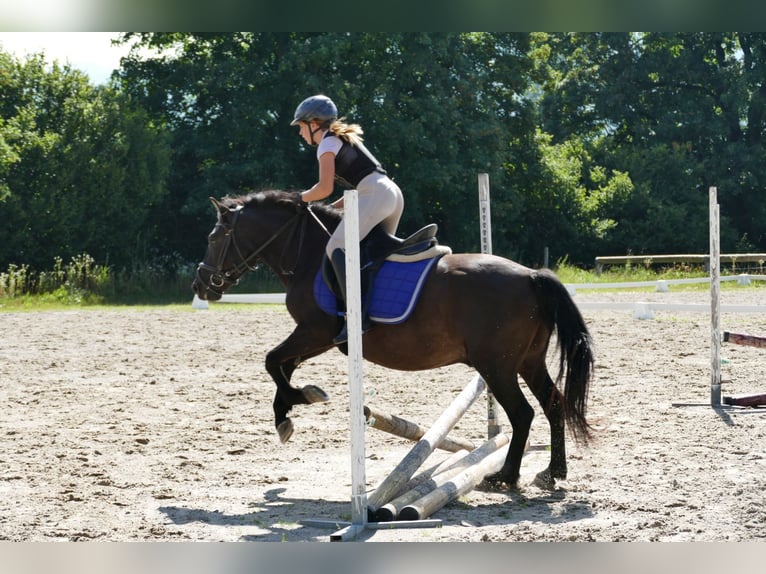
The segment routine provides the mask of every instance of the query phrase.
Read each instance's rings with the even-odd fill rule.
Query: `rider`
[[[395,235],[403,210],[404,201],[401,190],[387,175],[382,166],[362,143],[362,128],[356,124],[348,124],[338,117],[337,107],[331,99],[323,95],[314,95],[302,101],[295,110],[294,118],[290,125],[298,125],[303,138],[310,146],[317,146],[317,156],[319,167],[319,178],[317,183],[309,189],[296,195],[298,202],[307,202],[325,199],[333,193],[335,180],[348,188],[356,188],[358,192],[359,236],[361,241],[379,222],[390,235]],[[346,285],[344,220],[342,220],[328,241],[326,252],[336,274],[344,302],[346,301]],[[348,340],[347,326],[345,322],[340,332],[333,340],[335,344],[342,344]],[[343,196],[331,204],[339,209],[343,209]],[[367,318],[363,316],[363,331],[369,327],[364,324]]]

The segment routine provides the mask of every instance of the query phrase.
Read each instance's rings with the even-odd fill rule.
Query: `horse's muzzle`
[[[195,279],[192,284],[192,289],[199,299],[203,300],[212,301],[216,301],[221,300],[222,294],[213,290],[212,290],[197,280]]]
[[[201,282],[195,278],[191,285],[192,290],[199,299],[206,300],[207,296],[207,290]]]
[[[219,273],[215,271],[211,272],[211,268],[203,263],[198,266],[196,273],[195,278],[192,284],[192,291],[202,300],[216,301],[221,299],[225,286],[225,282]]]

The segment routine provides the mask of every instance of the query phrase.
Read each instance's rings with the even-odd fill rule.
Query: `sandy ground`
[[[302,525],[304,519],[347,521],[351,516],[351,475],[346,357],[334,350],[301,366],[293,380],[296,385],[317,384],[330,394],[331,402],[294,408],[295,433],[288,445],[280,445],[273,428],[271,403],[275,389],[263,366],[264,354],[279,343],[293,327],[282,306],[221,306],[197,311],[190,309],[137,308],[0,314],[0,401],[0,541],[328,541],[335,529]],[[589,403],[590,419],[599,432],[587,448],[568,441],[569,478],[550,491],[531,485],[535,473],[547,466],[548,425],[536,404],[529,454],[525,457],[520,488],[514,491],[475,490],[434,513],[441,527],[362,531],[360,539],[372,542],[545,541],[763,541],[766,536],[766,409],[710,408],[710,322],[707,313],[661,312],[650,320],[634,319],[630,310],[583,310],[596,344],[597,366]],[[365,403],[429,426],[474,375],[462,365],[423,373],[402,373],[365,364]],[[724,395],[765,392],[763,350],[724,345]],[[366,480],[372,490],[410,449],[413,443],[369,428],[366,434]],[[617,301],[710,302],[708,293],[671,293],[577,293],[576,302]],[[486,437],[486,404],[482,396],[457,425],[453,433],[478,443]],[[766,315],[723,314],[723,329],[766,335]],[[722,303],[766,304],[766,288],[741,288],[722,292]],[[437,450],[426,465],[448,456]]]

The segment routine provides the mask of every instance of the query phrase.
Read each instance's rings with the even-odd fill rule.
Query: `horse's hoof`
[[[545,489],[551,489],[555,487],[555,480],[549,469],[545,469],[545,470],[538,473],[533,481],[533,485],[537,486],[538,488]]]
[[[288,418],[277,426],[277,430],[281,443],[286,443],[291,437],[294,431],[292,420]]]
[[[302,388],[302,392],[304,397],[309,404],[321,402],[329,402],[329,397],[323,390],[316,386],[312,385],[307,385]]]
[[[496,489],[501,487],[506,484],[509,489],[514,489],[518,488],[518,480],[510,480],[501,472],[497,472],[492,474],[491,474],[484,477],[483,482],[485,484],[492,488]]]

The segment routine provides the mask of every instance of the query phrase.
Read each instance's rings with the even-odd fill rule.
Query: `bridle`
[[[199,263],[196,273],[196,279],[209,291],[221,296],[228,286],[236,284],[241,276],[249,270],[253,271],[258,267],[255,263],[265,249],[285,232],[288,228],[292,228],[292,234],[296,229],[296,224],[302,219],[301,234],[295,263],[292,270],[286,270],[280,266],[279,274],[291,275],[300,258],[300,251],[302,247],[306,218],[302,217],[302,211],[299,211],[270,236],[265,242],[249,255],[245,256],[236,239],[235,231],[237,222],[244,208],[241,206],[233,211],[231,224],[218,223],[217,226],[223,226],[225,230],[224,244],[218,255],[217,260],[214,265],[203,262]],[[233,246],[239,258],[239,262],[226,271],[222,269],[231,245]],[[207,282],[201,275],[200,271],[205,271],[210,274]],[[285,248],[291,243],[288,239]]]

